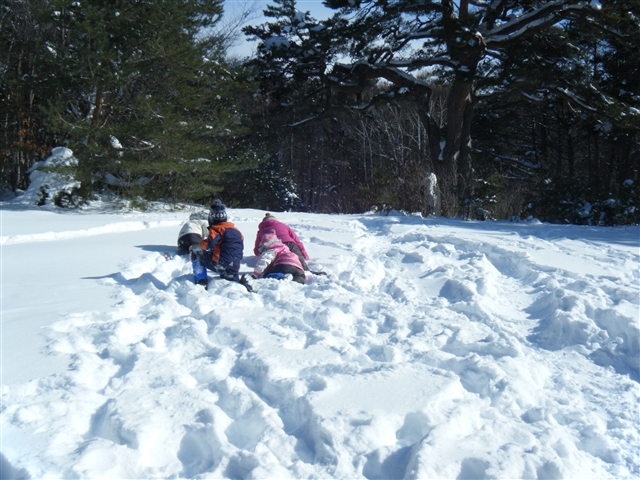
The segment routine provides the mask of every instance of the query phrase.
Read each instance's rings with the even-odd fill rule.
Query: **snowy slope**
[[[483,223],[395,216],[275,213],[298,233],[316,265],[330,274],[310,278],[307,286],[262,279],[257,294],[210,275],[209,292],[191,283],[190,264],[178,255],[167,261],[162,253],[174,253],[177,231],[189,212],[109,213],[106,207],[75,213],[2,205],[2,450],[5,473],[42,478],[633,478],[640,476],[639,399],[640,229],[556,226],[537,223]],[[246,236],[243,273],[254,266],[253,241],[264,211],[229,209],[229,216]]]

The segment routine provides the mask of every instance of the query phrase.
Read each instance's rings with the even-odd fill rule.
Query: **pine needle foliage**
[[[222,189],[220,178],[226,172],[242,169],[256,164],[239,140],[247,131],[236,105],[238,99],[250,90],[243,73],[226,64],[215,28],[222,15],[222,0],[109,1],[87,0],[82,1],[54,0],[38,10],[40,22],[49,26],[36,67],[48,90],[56,94],[38,99],[48,128],[73,151],[79,161],[78,174],[86,193],[108,188],[128,196],[179,201],[209,201]]]

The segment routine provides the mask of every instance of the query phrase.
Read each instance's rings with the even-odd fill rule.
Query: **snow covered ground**
[[[537,222],[482,222],[399,216],[273,213],[299,233],[315,265],[330,275],[310,277],[307,285],[262,279],[257,293],[210,275],[209,291],[192,283],[190,263],[175,254],[176,233],[191,212],[158,208],[147,213],[118,213],[101,203],[80,211],[25,206],[16,201],[0,203],[2,262],[2,387],[1,438],[3,478],[385,478],[636,478],[640,477],[639,356],[640,227],[608,228],[548,225]],[[246,236],[242,273],[253,270],[253,242],[263,211],[229,208],[230,218]]]

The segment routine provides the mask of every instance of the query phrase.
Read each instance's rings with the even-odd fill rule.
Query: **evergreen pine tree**
[[[168,0],[161,2],[141,2],[88,0],[80,2],[55,0],[47,13],[54,29],[47,41],[48,56],[43,59],[41,68],[56,94],[50,98],[45,108],[50,127],[64,140],[79,160],[79,175],[87,192],[106,186],[127,195],[188,201],[207,201],[220,191],[222,174],[255,164],[237,140],[247,132],[233,100],[243,93],[240,75],[227,66],[213,30],[222,13],[221,0]]]
[[[50,152],[55,140],[44,125],[44,117],[39,107],[43,98],[52,98],[56,91],[46,89],[47,77],[40,72],[41,58],[48,53],[45,43],[47,36],[51,34],[51,26],[42,21],[42,12],[46,5],[45,0],[34,0],[27,2],[19,0],[5,0],[0,15],[0,163],[2,183],[1,188],[11,190],[24,189],[28,186],[27,171],[34,162],[45,158]]]

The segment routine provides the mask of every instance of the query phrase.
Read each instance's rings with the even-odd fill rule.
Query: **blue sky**
[[[258,16],[250,23],[258,24],[267,20],[262,14],[262,11],[266,8],[268,4],[274,2],[262,1],[253,2],[250,0],[225,0],[225,10],[230,14],[243,8],[254,4],[257,6]],[[328,17],[332,11],[324,6],[321,0],[300,0],[296,2],[299,9],[304,12],[309,11],[312,17],[319,19]],[[233,53],[243,57],[251,54],[255,45],[244,40],[241,45],[232,49]]]

